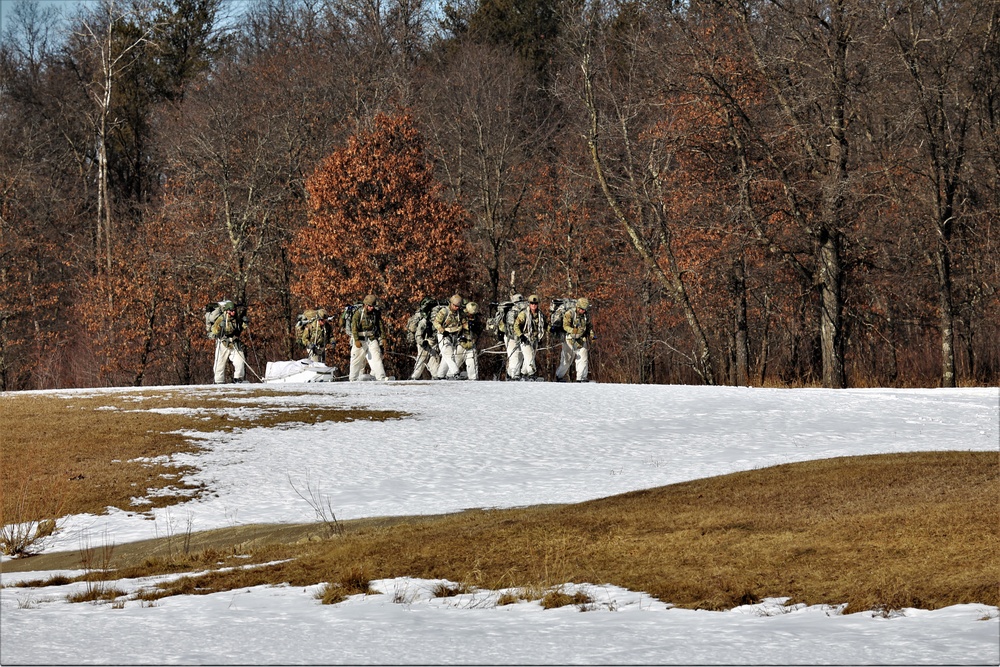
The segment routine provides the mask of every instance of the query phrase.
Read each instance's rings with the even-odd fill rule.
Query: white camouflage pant
[[[508,379],[513,380],[518,378],[520,374],[524,359],[521,347],[517,339],[512,336],[505,336],[505,340],[507,360],[507,375]]]
[[[425,368],[430,373],[431,377],[435,376],[440,364],[439,358],[423,347],[418,348],[417,357],[411,379],[416,380],[420,379]]]
[[[468,349],[460,345],[456,349],[456,361],[459,368],[464,364],[466,371],[468,380],[478,380],[478,372],[477,351],[475,347]]]
[[[524,376],[534,376],[537,371],[535,363],[536,352],[535,345],[530,343],[526,344],[519,342],[519,340],[513,337],[505,337],[508,361],[507,366],[507,376],[509,380],[514,380]]]
[[[585,382],[588,377],[589,368],[588,361],[588,348],[585,343],[579,347],[574,347],[567,339],[563,339],[561,346],[561,351],[560,364],[556,371],[557,378],[562,378],[566,377],[571,365],[575,364],[577,382]]]
[[[535,360],[536,358],[536,349],[534,344],[527,344],[521,343],[520,348],[521,354],[523,358],[523,362],[521,368],[521,373],[522,377],[527,376],[533,376],[537,373]]]
[[[463,349],[453,343],[451,337],[438,333],[438,337],[441,360],[437,370],[434,376],[435,378],[454,377],[458,375],[459,371],[459,366],[456,357],[456,347]]]
[[[213,367],[215,384],[223,384],[226,380],[226,366],[229,361],[233,366],[233,379],[237,381],[242,381],[245,377],[245,360],[242,344],[238,341],[228,344],[218,338],[216,343],[214,363]]]
[[[367,362],[375,379],[381,381],[386,379],[381,351],[378,341],[374,339],[362,340],[359,348],[352,337],[351,342],[351,354],[349,376],[349,382],[358,381]]]

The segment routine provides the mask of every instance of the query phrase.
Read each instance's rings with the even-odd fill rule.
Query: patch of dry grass
[[[67,600],[74,603],[87,602],[112,602],[119,598],[128,595],[124,590],[113,587],[94,586],[82,591],[68,595]]]
[[[465,584],[457,583],[437,583],[431,591],[432,597],[444,598],[457,596],[474,592],[475,589]]]
[[[198,578],[198,592],[286,582],[295,585],[342,581],[359,568],[371,579],[405,576],[455,581],[466,587],[536,591],[535,595],[512,595],[501,603],[542,598],[563,582],[610,583],[648,594],[685,608],[725,609],[771,597],[791,597],[793,602],[849,604],[849,610],[894,609],[910,606],[933,609],[964,602],[1000,604],[1000,542],[994,501],[1000,488],[998,454],[946,452],[844,458],[779,466],[623,495],[574,505],[466,512],[450,516],[414,518],[392,526],[345,523],[345,536],[297,545],[271,545],[253,553],[253,561],[292,560],[255,569],[210,573]],[[164,590],[177,594],[192,590],[167,583]]]
[[[336,604],[353,595],[360,594],[368,595],[377,593],[370,585],[370,580],[366,575],[363,569],[355,567],[350,569],[337,581],[327,582],[316,596],[323,604]]]
[[[34,531],[55,527],[50,521],[69,514],[103,514],[109,506],[128,511],[141,511],[170,505],[203,491],[181,480],[192,468],[168,464],[165,458],[177,453],[198,451],[198,441],[181,435],[179,431],[222,432],[238,428],[266,427],[327,421],[380,420],[404,417],[400,412],[260,404],[261,397],[300,395],[261,390],[231,391],[186,389],[182,391],[142,390],[91,397],[86,395],[0,395],[0,430],[4,439],[0,454],[0,524],[6,527],[35,521],[24,541],[30,541]],[[177,489],[177,494],[150,494],[167,488]],[[147,499],[145,505],[132,505],[134,497]],[[185,413],[164,413],[163,409],[182,409]]]
[[[567,593],[561,590],[551,590],[542,597],[540,603],[544,609],[553,609],[571,605],[575,605],[582,608],[593,602],[593,599],[585,593],[578,591],[572,594]]]

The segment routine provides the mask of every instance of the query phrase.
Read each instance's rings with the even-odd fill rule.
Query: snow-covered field
[[[314,510],[291,486],[321,491],[341,519],[579,501],[715,475],[797,461],[872,453],[944,450],[997,451],[1000,446],[1000,390],[798,390],[583,384],[451,382],[280,385],[279,390],[302,389],[308,396],[255,398],[241,411],[254,411],[256,404],[307,404],[401,410],[414,415],[404,420],[286,426],[203,436],[208,451],[174,458],[200,469],[192,481],[206,483],[213,492],[193,501],[154,511],[154,517],[114,510],[107,516],[72,516],[45,546],[47,551],[76,550],[83,544],[119,543],[238,524],[314,521]],[[543,611],[536,602],[495,607],[496,590],[449,598],[432,598],[433,582],[406,579],[375,582],[386,595],[358,596],[336,606],[320,605],[312,588],[260,587],[210,595],[167,597],[150,606],[131,600],[123,607],[66,603],[66,594],[83,585],[0,589],[0,663],[41,664],[566,664],[1000,664],[1000,610],[980,603],[933,611],[909,610],[890,618],[827,607],[787,607],[774,600],[725,612],[683,611],[641,593],[594,582],[587,589],[596,602],[587,613],[572,607]],[[2,573],[3,584],[50,575]],[[52,393],[100,395],[131,391],[110,389]],[[117,587],[130,591],[151,581],[119,581]],[[247,385],[226,392],[262,389]]]

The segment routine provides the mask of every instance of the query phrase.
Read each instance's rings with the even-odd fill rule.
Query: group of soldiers
[[[519,309],[511,327],[502,327],[501,332],[507,356],[507,377],[512,380],[537,380],[536,354],[542,342],[551,335],[561,348],[560,361],[555,373],[557,382],[566,382],[571,367],[575,368],[576,382],[587,382],[589,377],[589,348],[595,336],[589,314],[589,301],[585,298],[576,299],[572,306],[562,311],[555,308],[555,303],[551,308],[553,320],[547,328],[545,316],[541,311],[539,297],[533,293],[527,300],[527,307]],[[516,304],[521,299],[520,295],[514,295],[513,300]]]
[[[553,313],[553,321],[547,323],[537,295],[532,294],[526,300],[520,295],[514,295],[508,305],[516,306],[516,316],[505,327],[502,323],[497,331],[506,354],[506,373],[509,380],[538,380],[536,358],[541,345],[550,338],[561,346],[560,363],[556,371],[556,381],[567,382],[570,368],[575,368],[576,382],[589,381],[589,351],[594,334],[588,311],[590,306],[586,298],[576,299],[572,308]],[[455,293],[444,305],[426,299],[412,319],[412,340],[416,347],[416,358],[411,380],[420,380],[426,371],[433,380],[459,380],[464,369],[467,380],[479,379],[478,341],[485,328],[478,304]],[[386,380],[383,358],[386,330],[376,296],[369,293],[358,306],[345,312],[345,333],[349,333],[351,345],[349,381],[359,381],[366,366],[375,380]],[[216,384],[224,382],[227,361],[233,363],[234,382],[242,382],[245,374],[245,358],[239,336],[246,326],[246,317],[237,317],[235,306],[227,300],[224,315],[213,323],[209,336],[216,340],[214,371]],[[311,361],[322,363],[328,346],[333,342],[333,318],[323,309],[309,309],[299,316],[296,326],[298,341],[305,349]]]
[[[359,380],[366,364],[377,381],[386,379],[382,354],[385,344],[385,329],[375,295],[368,294],[357,307],[351,307],[349,320],[346,324],[351,343],[351,354],[349,372],[349,381]],[[306,350],[309,360],[318,363],[323,363],[325,359],[326,349],[333,341],[333,319],[324,308],[305,310],[298,318],[295,328],[298,341]]]

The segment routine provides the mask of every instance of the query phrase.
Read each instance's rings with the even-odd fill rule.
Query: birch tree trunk
[[[113,262],[113,210],[109,185],[108,138],[115,122],[111,115],[113,106],[113,90],[118,79],[129,66],[129,56],[131,52],[148,41],[156,26],[149,25],[137,38],[118,42],[116,26],[130,19],[125,10],[119,9],[115,0],[103,0],[89,18],[83,22],[77,35],[88,44],[98,66],[96,75],[86,88],[96,108],[95,121],[96,160],[98,168],[96,238],[95,257],[98,270],[111,271]]]

